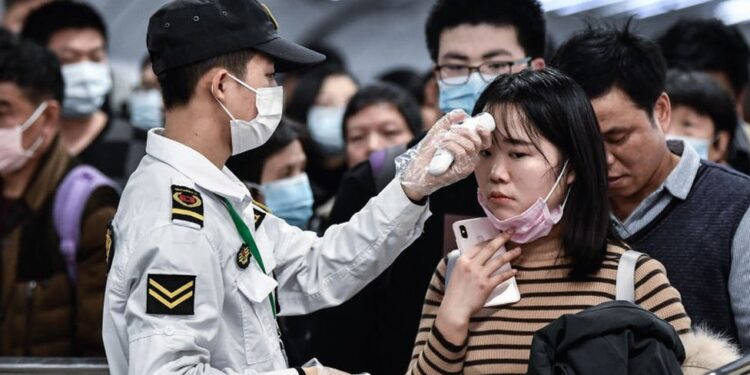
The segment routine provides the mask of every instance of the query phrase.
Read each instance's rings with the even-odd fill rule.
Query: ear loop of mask
[[[545,204],[546,204],[548,200],[559,185],[562,179],[565,174],[569,160],[566,160],[564,164],[560,174],[555,182],[555,183],[553,187],[547,195],[544,200]],[[571,188],[569,187],[564,200],[561,206],[564,209],[571,191]]]
[[[213,85],[211,85],[211,91],[212,95],[225,112],[233,121],[237,119],[231,114],[231,113],[228,109],[215,95]],[[234,80],[239,84],[245,88],[251,91],[257,95],[257,90],[256,90],[248,85],[244,82],[240,80],[236,77],[230,73],[227,72],[227,75]]]
[[[48,107],[48,103],[46,101],[41,104],[37,108],[32,114],[20,127],[22,133],[34,124],[39,118],[44,111]],[[44,141],[41,134],[28,149],[23,151],[29,156],[33,155],[43,142]]]

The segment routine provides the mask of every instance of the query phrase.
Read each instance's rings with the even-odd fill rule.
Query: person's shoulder
[[[723,165],[704,160],[701,160],[701,165],[709,171],[710,173],[708,177],[715,180],[727,180],[739,184],[743,187],[750,189],[750,176],[749,176],[730,167]]]

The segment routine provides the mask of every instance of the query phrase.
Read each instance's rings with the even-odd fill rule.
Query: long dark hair
[[[540,135],[555,145],[564,160],[568,159],[568,170],[575,171],[575,181],[572,185],[562,220],[564,254],[573,260],[572,277],[579,278],[597,271],[601,266],[609,242],[621,243],[611,228],[608,194],[606,155],[603,141],[595,114],[588,98],[579,85],[569,77],[553,69],[547,68],[536,71],[528,70],[517,74],[500,76],[487,87],[478,100],[474,109],[474,114],[484,111],[497,114],[508,119],[512,111],[517,111],[521,120],[521,126],[537,149],[541,152],[538,142]],[[497,131],[508,134],[509,121],[499,121]]]

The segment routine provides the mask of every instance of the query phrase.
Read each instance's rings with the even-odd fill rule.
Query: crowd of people
[[[304,47],[282,39],[270,9],[254,0],[180,0],[168,3],[149,18],[146,56],[125,100],[116,101],[117,75],[109,63],[107,24],[95,8],[83,2],[63,0],[6,0],[0,53],[0,357],[107,357],[111,373],[435,374],[552,373],[555,367],[593,374],[624,367],[624,373],[704,373],[750,353],[750,126],[744,104],[750,81],[750,48],[738,29],[714,20],[680,20],[654,39],[638,33],[633,19],[617,26],[592,24],[551,48],[543,10],[538,0],[435,0],[423,29],[432,66],[420,71],[386,66],[374,82],[363,84],[351,73],[341,53],[323,43]],[[452,223],[481,216],[500,235],[458,253]],[[487,307],[491,291],[512,278],[520,291],[519,302]],[[445,174],[434,176],[426,168],[438,148],[456,159]],[[493,115],[494,131],[468,129],[460,123],[483,112]],[[621,299],[623,266],[632,255],[630,298]]]

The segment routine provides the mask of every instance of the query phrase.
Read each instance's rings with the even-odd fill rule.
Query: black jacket
[[[533,338],[529,365],[527,374],[605,374],[610,375],[639,374],[682,374],[680,367],[685,358],[685,351],[678,335],[671,325],[649,312],[629,302],[621,301],[613,301],[593,307],[576,314],[563,315],[544,328],[536,332]]]

